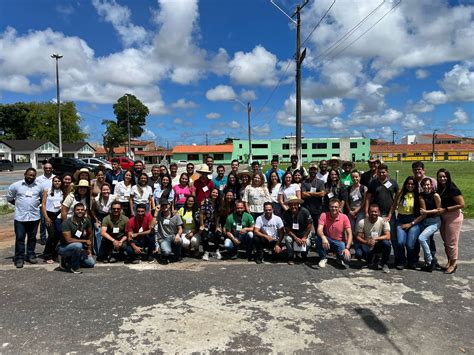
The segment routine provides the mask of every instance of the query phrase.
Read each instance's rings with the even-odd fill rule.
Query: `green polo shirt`
[[[241,218],[238,217],[235,212],[234,212],[227,217],[225,225],[226,230],[232,233],[236,231],[237,227],[237,225],[241,225],[243,229],[244,228],[250,227],[254,225],[254,220],[251,214],[244,212]]]
[[[89,218],[85,217],[78,223],[74,221],[73,216],[62,223],[62,231],[63,233],[67,232],[71,232],[71,237],[77,239],[86,239],[85,234],[87,229],[93,229]],[[64,238],[65,237],[61,237],[61,245],[64,246],[69,245]],[[80,235],[75,233],[79,231]]]
[[[107,233],[114,238],[114,239],[119,240],[125,235],[125,228],[129,220],[126,216],[122,213],[118,219],[114,221],[111,215],[107,215],[103,220],[102,223],[102,227],[107,227]]]

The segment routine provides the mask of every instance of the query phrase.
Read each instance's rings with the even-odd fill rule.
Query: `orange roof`
[[[183,145],[175,146],[172,151],[174,155],[174,153],[233,153],[233,145],[229,144],[224,145]]]
[[[141,155],[146,156],[172,156],[172,151],[170,150],[156,150],[154,151],[140,151]]]
[[[113,149],[113,150],[115,154],[125,154],[127,151],[127,149],[123,147],[117,147]],[[106,151],[104,147],[97,147],[95,153],[98,154],[106,154]]]
[[[371,145],[370,149],[371,153],[385,153],[410,152],[431,152],[433,148],[431,144],[391,144],[389,145]],[[435,144],[435,151],[474,151],[474,144]]]
[[[464,137],[454,136],[456,135],[444,134],[436,134],[436,138],[439,139],[461,139]],[[432,134],[424,134],[421,136],[432,138]]]

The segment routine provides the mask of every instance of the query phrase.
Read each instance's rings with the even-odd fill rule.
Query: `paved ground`
[[[258,265],[244,261],[212,261],[208,263],[187,258],[184,263],[165,266],[154,264],[126,265],[122,264],[100,265],[77,276],[56,270],[56,265],[27,265],[19,271],[12,264],[13,245],[11,216],[0,218],[4,233],[0,234],[0,353],[103,352],[141,353],[145,352],[182,353],[203,352],[207,353],[238,352],[279,353],[352,353],[402,354],[407,353],[437,354],[472,353],[474,349],[472,333],[473,315],[474,244],[472,238],[474,227],[473,220],[465,223],[461,241],[461,260],[456,274],[447,276],[438,271],[430,274],[419,271],[392,271],[389,275],[355,266],[344,271],[331,263],[322,271],[316,266],[317,258],[312,254],[309,263],[292,266],[281,263]],[[439,236],[437,242],[441,261],[445,261]]]

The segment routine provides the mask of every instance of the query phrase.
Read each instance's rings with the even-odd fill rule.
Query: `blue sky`
[[[210,144],[221,142],[227,137],[247,138],[247,112],[243,105],[250,101],[252,108],[252,133],[254,138],[276,138],[295,133],[295,66],[292,59],[295,48],[295,26],[269,0],[1,0],[0,5],[0,99],[1,103],[47,101],[55,98],[55,68],[51,53],[61,53],[64,57],[60,61],[61,99],[76,101],[83,128],[89,135],[89,142],[101,142],[104,129],[100,121],[114,118],[112,106],[124,93],[132,93],[151,109],[143,138],[155,140],[159,145],[203,144],[207,133]],[[440,132],[474,137],[474,2],[430,0],[404,1],[364,1],[336,0],[318,28],[314,29],[334,0],[310,0],[302,12],[302,40],[307,51],[302,73],[302,104],[303,136],[308,137],[335,137],[362,136],[390,139],[394,130],[397,140],[406,134]],[[276,4],[290,14],[301,1],[275,0]]]

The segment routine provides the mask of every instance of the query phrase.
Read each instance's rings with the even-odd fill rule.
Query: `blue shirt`
[[[217,177],[213,179],[213,184],[214,182],[215,187],[219,189],[220,193],[222,193],[227,183],[227,176],[225,176],[220,180],[219,181]]]
[[[124,171],[122,170],[117,174],[114,173],[113,170],[111,170],[106,173],[105,181],[110,185],[111,189],[111,194],[114,194],[115,185],[119,182],[124,180]]]
[[[40,219],[40,207],[43,190],[43,186],[35,181],[29,185],[23,180],[14,183],[8,188],[7,201],[15,205],[15,220],[21,222],[36,221]]]
[[[281,169],[279,169],[275,172],[278,174],[280,181],[281,183],[282,181],[283,176],[285,173],[285,171]],[[267,172],[265,174],[266,180],[268,181],[270,177],[270,174],[274,171],[272,167],[271,169],[267,170]]]

